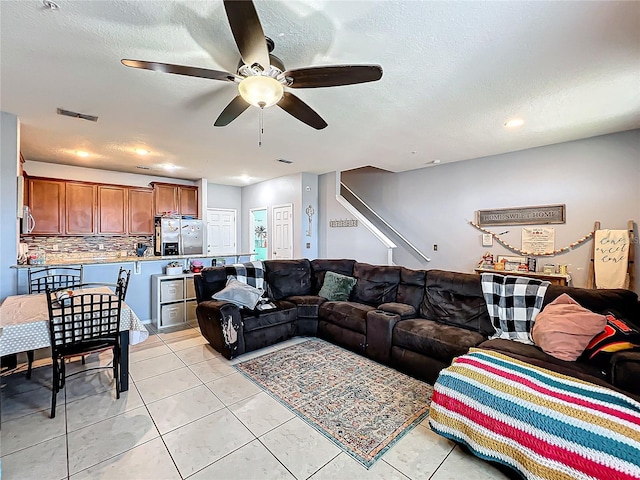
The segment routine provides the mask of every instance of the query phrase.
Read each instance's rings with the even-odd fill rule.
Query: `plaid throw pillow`
[[[491,338],[499,338],[512,340],[527,344],[533,344],[531,333],[536,315],[540,312],[545,294],[550,282],[517,276],[506,276],[495,274],[483,273],[481,280],[482,288],[489,315],[496,332]]]

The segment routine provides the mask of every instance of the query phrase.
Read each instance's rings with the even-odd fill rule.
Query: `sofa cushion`
[[[399,320],[394,329],[393,334],[392,345],[423,354],[448,363],[455,357],[466,353],[470,347],[474,347],[486,340],[485,336],[475,332],[448,325],[444,325],[432,320],[420,319]]]
[[[244,327],[244,332],[249,332],[263,328],[290,322],[295,322],[297,315],[297,308],[293,303],[286,301],[273,301],[274,305],[276,305],[276,309],[267,311],[241,311]]]
[[[632,291],[622,289],[600,290],[552,285],[550,285],[545,295],[543,305],[550,303],[562,293],[566,293],[579,303],[582,306],[594,312],[602,314],[606,314],[610,311],[615,311],[617,315],[634,323],[636,327],[640,327],[640,304],[638,301],[638,294]]]
[[[327,301],[325,298],[314,295],[302,295],[296,296],[287,297],[286,300],[295,304],[297,308],[298,317],[305,318],[317,318],[320,305],[321,305]]]
[[[595,313],[581,306],[567,294],[562,294],[544,308],[536,318],[532,333],[533,340],[544,352],[557,358],[568,361],[574,361],[581,355],[593,337],[604,330],[606,323],[606,316]]]
[[[213,294],[212,298],[219,301],[228,301],[237,305],[250,309],[254,309],[263,293],[261,289],[256,288],[246,284],[232,277],[230,277],[225,288]]]
[[[198,303],[205,301],[209,301],[214,293],[221,290],[226,286],[227,278],[225,267],[218,266],[216,267],[207,267],[202,270],[200,275],[195,275],[194,280],[197,299]]]
[[[484,296],[489,314],[496,332],[491,338],[503,338],[532,345],[531,332],[536,317],[542,308],[543,297],[550,282],[524,277],[484,273],[480,276]]]
[[[366,318],[367,312],[375,310],[375,307],[353,302],[331,302],[327,301],[320,306],[319,311],[319,318],[325,321],[356,332],[366,334]]]
[[[277,300],[296,295],[307,295],[311,294],[311,266],[308,259],[301,259],[297,260],[270,260],[264,261],[265,273],[265,278],[268,288],[268,294],[270,298]]]
[[[353,268],[356,260],[342,259],[316,259],[311,261],[311,267],[312,271],[311,282],[312,293],[317,294],[322,286],[323,284],[325,275],[327,271],[331,271],[349,276],[353,276]]]
[[[355,302],[376,306],[385,303],[396,301],[397,292],[400,281],[400,267],[396,266],[376,266],[364,263],[357,262],[354,266],[353,275],[358,280],[354,288],[350,299]]]
[[[424,295],[426,280],[426,270],[414,270],[402,267],[400,269],[400,281],[397,292],[396,300],[397,302],[413,306],[418,311]]]
[[[420,313],[422,317],[450,325],[482,333],[485,337],[496,333],[490,319],[482,292],[479,275],[437,270],[426,271],[426,290],[420,306]]]
[[[323,297],[330,301],[348,301],[350,295],[353,288],[357,281],[356,278],[329,271],[326,273],[322,287],[318,293],[318,296]]]

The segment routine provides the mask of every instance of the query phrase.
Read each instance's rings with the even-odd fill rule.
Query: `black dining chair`
[[[83,266],[78,267],[37,267],[28,269],[28,294],[43,293],[48,289],[68,288],[83,283]],[[26,352],[27,358],[27,369],[26,378],[30,379],[31,377],[34,359],[34,350],[29,350]]]
[[[106,286],[110,287],[114,285],[96,283],[79,285],[71,295],[67,294],[65,289],[47,290],[47,298],[53,374],[52,400],[50,417],[54,418],[55,414],[57,394],[65,385],[66,378],[92,370],[108,368],[112,369],[116,388],[116,398],[120,399],[120,385],[119,368],[121,351],[120,346],[120,323],[124,290],[123,280],[119,278],[116,288],[117,292],[104,293],[82,292],[87,288]],[[81,370],[66,377],[65,361],[75,357],[111,350],[113,351],[113,366],[97,367]]]

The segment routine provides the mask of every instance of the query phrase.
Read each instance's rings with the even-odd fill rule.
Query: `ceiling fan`
[[[252,0],[224,0],[224,7],[235,41],[241,56],[241,60],[236,74],[222,71],[180,65],[124,59],[120,61],[126,66],[182,75],[205,78],[238,84],[238,94],[221,113],[213,125],[221,127],[228,125],[251,105],[261,108],[277,105],[295,118],[318,130],[326,127],[327,123],[309,106],[284,88],[312,88],[338,86],[378,81],[382,76],[382,69],[380,65],[342,65],[310,67],[287,70],[281,60],[270,53],[274,47],[274,42],[264,35],[262,27]]]

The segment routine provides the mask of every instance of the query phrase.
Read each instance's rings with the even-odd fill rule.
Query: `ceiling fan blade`
[[[278,106],[294,117],[312,127],[318,130],[327,127],[327,123],[310,107],[296,96],[288,92],[284,92],[283,98],[277,103]]]
[[[141,61],[137,60],[124,59],[120,61],[124,66],[162,72],[217,80],[231,82],[235,82],[237,78],[240,82],[242,78],[228,72],[214,70],[194,67],[171,64],[156,62]]]
[[[219,127],[228,125],[247,109],[250,105],[239,95],[232,100],[222,112],[217,119],[213,125]]]
[[[333,66],[326,66],[310,67],[290,70],[280,74],[293,82],[288,87],[295,88],[312,88],[338,86],[370,82],[379,80],[382,76],[382,67],[379,65],[337,65]]]
[[[264,33],[253,2],[248,0],[225,0],[224,5],[228,20],[230,26],[237,46],[241,56],[245,64],[251,66],[257,62],[265,70],[270,66],[269,53]]]

